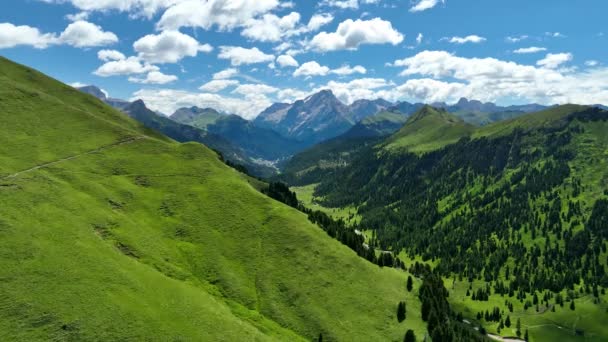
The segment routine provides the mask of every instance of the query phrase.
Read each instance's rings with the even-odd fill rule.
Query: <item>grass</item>
[[[373,266],[308,222],[306,216],[259,193],[259,184],[222,164],[213,152],[198,143],[178,144],[145,129],[131,119],[92,98],[36,72],[0,58],[0,111],[2,115],[0,154],[0,256],[0,340],[181,340],[254,341],[271,340],[310,340],[322,333],[327,340],[369,341],[402,339],[407,328],[422,336],[425,329],[416,295],[405,290],[406,273]],[[404,323],[396,323],[396,305],[401,299],[408,302],[408,317]],[[86,153],[131,137],[144,138],[93,153]],[[53,160],[58,163],[13,177],[7,176]]]
[[[329,215],[338,220],[340,219],[344,220],[348,224],[356,224],[360,222],[361,218],[357,212],[357,208],[353,207],[329,208],[322,206],[319,202],[320,199],[314,196],[315,187],[319,184],[312,184],[307,186],[295,187],[291,187],[291,190],[295,192],[299,200],[309,209],[321,211]]]
[[[425,106],[419,111],[411,117],[403,127],[386,141],[384,148],[390,151],[395,152],[405,150],[416,153],[422,153],[432,151],[456,142],[460,139],[470,135],[475,129],[475,127],[466,123],[460,119],[444,111],[433,108],[429,106]]]

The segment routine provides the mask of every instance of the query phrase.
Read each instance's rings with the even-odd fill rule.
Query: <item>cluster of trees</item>
[[[419,291],[419,297],[421,301],[421,317],[427,324],[427,328],[429,335],[433,341],[488,341],[487,337],[480,333],[474,330],[469,326],[463,323],[461,318],[452,311],[447,300],[448,296],[448,290],[444,287],[442,277],[428,266],[416,264],[409,271],[422,278],[423,282]]]
[[[421,155],[410,153],[363,153],[353,158],[351,166],[328,175],[317,188],[317,196],[324,198],[324,205],[331,207],[356,205],[362,218],[360,226],[376,231],[380,249],[388,250],[405,250],[408,254],[420,256],[426,261],[440,260],[436,270],[443,276],[457,275],[459,280],[483,280],[491,286],[473,295],[475,300],[485,300],[494,293],[519,299],[523,303],[536,292],[547,290],[557,292],[585,284],[594,295],[608,287],[608,262],[605,258],[608,229],[608,199],[599,200],[594,204],[585,202],[585,187],[570,169],[569,164],[576,156],[576,150],[572,148],[572,139],[583,131],[580,121],[606,120],[605,113],[591,109],[570,116],[547,127],[526,130],[520,129],[499,137],[474,139],[465,138],[445,148]],[[509,260],[518,260],[514,267],[508,268]],[[594,207],[589,218],[588,213],[589,203]]]

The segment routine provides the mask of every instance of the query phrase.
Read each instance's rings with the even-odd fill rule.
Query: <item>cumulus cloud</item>
[[[310,31],[316,31],[320,29],[322,27],[330,23],[334,20],[334,16],[330,14],[326,13],[322,14],[314,14],[309,21],[307,25],[307,29]]]
[[[422,33],[420,33],[417,35],[416,42],[417,44],[421,44],[423,40],[424,37]]]
[[[524,48],[520,48],[513,51],[514,53],[519,54],[531,54],[546,51],[547,49],[543,47],[539,47],[533,46],[532,47]]]
[[[66,28],[60,35],[56,41],[60,44],[65,44],[77,47],[92,47],[109,45],[118,42],[118,38],[113,32],[105,32],[100,26],[81,20],[69,24]]]
[[[318,62],[314,61],[310,61],[303,64],[298,68],[294,71],[293,76],[297,77],[300,76],[324,76],[331,72],[329,68],[325,66],[321,66]]]
[[[10,48],[21,45],[32,46],[39,49],[43,49],[49,46],[57,38],[52,34],[43,34],[36,28],[24,25],[22,26],[16,26],[10,23],[0,23],[0,48]]]
[[[241,84],[234,90],[232,92],[247,96],[251,94],[269,94],[276,93],[279,89],[275,87],[263,84]]]
[[[322,0],[321,5],[332,7],[336,7],[342,9],[358,9],[359,5],[358,0]]]
[[[536,102],[548,104],[559,103],[579,103],[583,104],[608,103],[608,68],[594,68],[579,72],[572,69],[556,69],[565,61],[571,60],[572,56],[567,54],[551,57],[537,67],[493,58],[467,58],[459,57],[444,51],[425,51],[411,57],[396,61],[392,64],[404,68],[402,75],[412,78],[416,75],[422,75],[422,79],[411,79],[391,91],[391,97],[431,102],[438,101],[455,101],[462,97],[475,98],[484,101],[498,101],[502,99],[519,99],[523,102]]]
[[[573,59],[573,55],[570,53],[560,53],[554,54],[548,53],[545,58],[538,61],[537,64],[539,66],[551,69],[554,69],[565,63],[570,61]]]
[[[266,54],[261,51],[257,47],[251,48],[246,48],[234,46],[220,46],[220,52],[217,58],[230,60],[233,66],[237,66],[245,64],[252,64],[268,62],[273,62],[275,58],[273,55]]]
[[[389,44],[396,45],[400,43],[404,40],[404,36],[393,28],[392,24],[388,21],[383,20],[379,18],[375,18],[370,20],[364,20],[358,19],[354,21],[352,19],[348,19],[338,25],[336,32],[322,32],[318,34],[310,41],[309,46],[311,49],[323,52],[341,50],[356,50],[360,45],[367,44]]]
[[[208,30],[215,26],[222,30],[229,30],[246,25],[246,23],[260,15],[267,13],[279,6],[279,0],[241,0],[237,1],[229,0],[210,0],[206,1],[196,0],[187,0],[178,2],[166,10],[156,26],[160,29],[178,29],[181,27],[199,27]]]
[[[487,40],[486,39],[486,38],[476,35],[468,35],[470,36],[463,37],[459,37],[457,36],[449,38],[444,38],[441,40],[446,40],[451,43],[457,44],[474,43],[481,43]]]
[[[329,81],[328,83],[314,90],[316,92],[325,89],[330,89],[338,99],[347,104],[350,104],[356,100],[365,99],[370,99],[385,98],[391,95],[386,93],[386,89],[395,85],[381,78],[361,78],[346,82]]]
[[[332,70],[331,73],[334,74],[342,76],[350,75],[358,73],[361,74],[366,74],[367,72],[366,68],[360,65],[354,66],[356,67],[351,67],[347,65],[346,65],[339,68]]]
[[[216,93],[221,91],[229,87],[239,85],[239,81],[235,80],[221,79],[216,79],[208,82],[200,87],[199,89],[206,92]]]
[[[100,26],[81,20],[69,24],[63,32],[59,34],[53,33],[42,33],[36,28],[25,25],[21,26],[16,26],[10,23],[0,23],[0,48],[10,48],[21,45],[30,46],[40,49],[46,48],[52,45],[68,45],[79,48],[103,46],[112,44],[117,42],[118,38],[114,33],[104,31]]]
[[[153,34],[147,35],[137,40],[133,45],[134,50],[138,53],[140,58],[151,63],[175,63],[186,57],[193,57],[197,56],[198,52],[209,52],[214,49],[208,44],[201,44],[195,39],[178,31],[164,31],[158,35]]]
[[[149,84],[165,84],[173,82],[179,79],[174,75],[166,75],[161,72],[157,71],[152,71],[147,74],[146,78],[131,77],[127,80],[134,83]]]
[[[110,61],[104,64],[94,71],[94,74],[103,77],[123,75],[141,74],[145,73],[160,70],[156,66],[146,63],[142,63],[139,58],[133,56],[128,58],[120,60]]]
[[[292,56],[288,55],[282,55],[278,57],[276,61],[282,67],[297,67],[300,65],[299,64]]]
[[[253,40],[264,42],[275,42],[281,40],[282,37],[287,36],[294,35],[298,33],[295,29],[300,20],[300,14],[296,12],[291,12],[291,13],[282,17],[279,17],[273,14],[266,14],[259,19],[250,19],[244,24],[245,28],[241,32],[242,35]]]
[[[100,60],[105,61],[110,61],[121,60],[126,59],[126,56],[122,53],[116,50],[100,50],[97,55]]]
[[[434,8],[436,6],[441,3],[445,3],[445,0],[420,0],[415,3],[415,5],[410,8],[410,12],[419,12]]]

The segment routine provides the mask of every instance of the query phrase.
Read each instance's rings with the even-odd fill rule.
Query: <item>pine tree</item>
[[[413,288],[413,280],[411,276],[408,276],[407,283],[407,288],[408,292],[411,292]]]
[[[570,308],[573,312],[575,309],[575,305],[574,300],[572,300],[570,306]]]
[[[406,318],[406,303],[402,301],[403,302],[399,302],[397,310],[397,316],[398,322],[403,322]]]
[[[524,339],[525,341],[529,341],[529,336],[528,329],[526,329],[525,332]]]
[[[404,338],[404,342],[416,342],[416,337],[414,331],[410,329],[410,330],[407,331]]]
[[[505,321],[505,325],[508,329],[509,328],[511,327],[511,323],[510,316],[507,316],[506,320]]]
[[[516,324],[516,335],[519,337],[521,337],[521,322],[519,317]]]

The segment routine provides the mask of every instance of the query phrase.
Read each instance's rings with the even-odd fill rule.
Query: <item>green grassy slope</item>
[[[386,141],[385,148],[389,150],[398,151],[404,149],[416,153],[428,152],[456,142],[461,138],[469,135],[474,131],[475,127],[466,123],[457,117],[450,114],[443,110],[434,108],[429,106],[425,106],[409,118],[405,125],[396,133]]]
[[[406,329],[414,328],[421,337],[424,330],[418,299],[404,290],[406,273],[371,265],[309,223],[304,215],[268,198],[249,185],[244,176],[222,164],[211,150],[197,143],[177,144],[142,128],[139,124],[95,99],[28,69],[0,58],[0,137],[0,204],[0,340],[188,340],[310,340],[322,333],[327,340],[401,340]],[[408,319],[399,325],[394,317],[398,300],[408,301]]]

